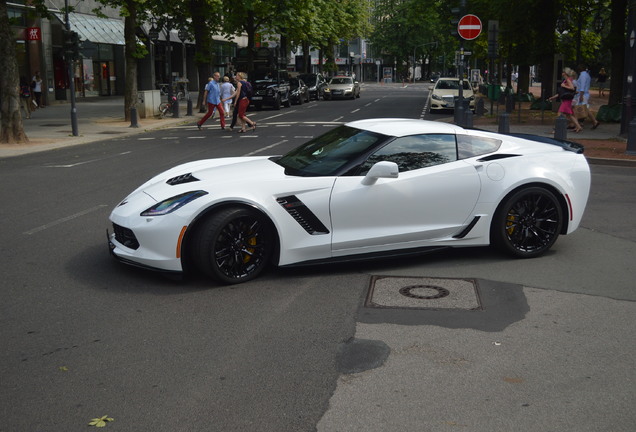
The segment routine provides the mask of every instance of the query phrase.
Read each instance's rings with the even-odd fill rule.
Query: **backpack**
[[[253,89],[251,83],[248,81],[244,81],[243,88],[244,86],[245,96],[249,99],[251,99],[253,94]]]
[[[29,86],[25,85],[21,86],[20,96],[24,98],[28,98],[32,95],[30,95],[30,90]]]

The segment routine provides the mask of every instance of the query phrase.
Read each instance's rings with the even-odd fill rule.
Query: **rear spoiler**
[[[530,134],[520,133],[510,133],[505,135],[507,135],[528,140],[543,143],[555,145],[560,147],[568,151],[571,151],[575,153],[580,154],[584,153],[584,146],[578,143],[567,140],[561,140],[549,137],[542,136]]]

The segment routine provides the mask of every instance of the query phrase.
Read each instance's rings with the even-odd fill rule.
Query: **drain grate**
[[[471,279],[408,277],[374,276],[371,280],[368,294],[365,303],[365,307],[377,308],[428,309],[435,310],[483,310],[479,296],[477,280]]]

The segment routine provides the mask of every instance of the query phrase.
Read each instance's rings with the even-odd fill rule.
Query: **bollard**
[[[131,123],[130,127],[137,128],[139,127],[137,117],[137,110],[135,106],[132,106],[130,109],[130,113]]]
[[[468,109],[465,110],[464,115],[464,122],[463,127],[466,128],[472,128],[473,126],[473,114],[469,107]]]
[[[177,98],[174,102],[173,109],[173,117],[175,118],[179,118],[179,102]]]
[[[506,96],[505,103],[505,109],[507,113],[512,113],[514,110],[515,103],[513,94],[509,94]]]
[[[565,117],[561,116],[560,116],[556,118],[555,123],[555,129],[554,138],[558,140],[566,140],[567,138],[567,129],[568,121]]]
[[[484,99],[483,98],[479,98],[481,99],[478,99],[476,105],[475,114],[478,116],[482,116],[484,115],[486,111]],[[491,109],[492,111],[492,106]]]
[[[191,99],[188,98],[187,103],[187,116],[192,116],[193,114],[193,105]]]
[[[636,118],[633,118],[630,122],[628,126],[628,134],[627,143],[626,154],[632,155],[636,155]]]
[[[499,122],[498,133],[503,134],[508,134],[510,133],[510,129],[509,114],[506,112],[499,114]]]

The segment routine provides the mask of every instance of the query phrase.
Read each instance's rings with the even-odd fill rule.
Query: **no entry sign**
[[[477,16],[470,14],[464,16],[459,20],[458,25],[458,32],[461,37],[466,40],[472,40],[476,38],[480,35],[482,29],[482,25],[481,21]]]

